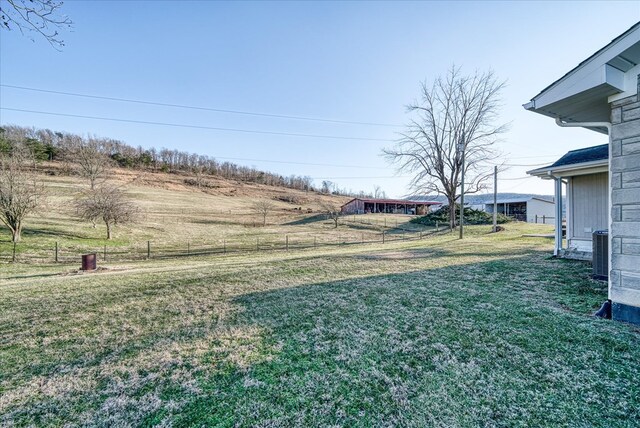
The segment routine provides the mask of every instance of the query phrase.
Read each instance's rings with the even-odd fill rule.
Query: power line
[[[534,178],[536,177],[530,176],[523,176],[525,177],[507,178],[499,178],[498,181],[507,181],[522,180],[527,179]]]
[[[410,178],[410,176],[378,176],[358,177],[347,176],[345,177],[310,177],[315,180],[342,179],[381,179],[402,178]]]
[[[313,163],[306,162],[286,161],[263,159],[229,157],[213,156],[217,159],[238,161],[253,162],[261,162],[283,164],[287,164],[309,166],[323,166],[330,167],[349,168],[370,169],[374,169],[378,170],[384,167],[378,166],[348,165],[344,164]],[[546,163],[542,164],[502,164],[505,166],[531,166],[546,165]],[[372,177],[375,178],[386,178],[384,177]]]
[[[287,161],[270,160],[262,159],[234,158],[236,157],[225,157],[213,156],[217,159],[232,160],[237,161],[258,162],[262,162],[284,164],[302,165],[309,166],[323,166],[332,167],[351,168],[374,169],[380,170],[380,167],[366,166],[352,165],[336,164],[314,163]]]
[[[542,158],[557,158],[561,156],[562,155],[540,155],[536,156],[528,156],[512,157],[509,158],[513,159],[523,159]]]
[[[545,163],[531,164],[502,164],[503,166],[516,167],[526,167],[541,166],[548,165],[548,163],[546,162]]]
[[[40,111],[2,107],[0,109],[10,111],[39,114],[67,117],[120,122],[174,127],[200,129],[219,131],[247,133],[269,135],[288,136],[310,138],[317,138],[342,140],[376,141],[381,142],[393,142],[393,140],[376,138],[337,136],[312,134],[252,130],[233,128],[214,127],[163,122],[145,121],[139,120],[103,117]]]
[[[276,114],[216,108],[194,106],[179,104],[168,103],[112,97],[51,90],[13,85],[0,84],[3,87],[28,91],[78,97],[139,104],[167,107],[223,113],[287,119],[330,123],[359,125],[389,127],[400,127],[403,125],[398,125],[373,122],[353,121],[290,115]]]

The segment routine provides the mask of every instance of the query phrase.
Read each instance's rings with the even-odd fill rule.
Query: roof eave
[[[559,118],[566,122],[610,122],[609,96],[625,93],[625,73],[640,62],[640,51],[637,47],[640,43],[640,21],[629,29],[536,95],[531,101],[523,104],[524,109],[555,118]],[[606,133],[606,129],[599,127],[585,127],[598,132]]]
[[[566,165],[556,166],[558,167],[549,166],[532,170],[525,172],[529,175],[535,176],[544,179],[553,179],[562,177],[566,177],[578,175],[583,175],[602,172],[608,172],[609,166],[608,159],[604,159],[600,160]]]

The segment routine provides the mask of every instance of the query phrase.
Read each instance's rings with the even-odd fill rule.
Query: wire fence
[[[19,263],[80,263],[82,255],[95,254],[98,262],[105,263],[123,262],[156,259],[181,258],[195,256],[283,251],[291,251],[307,249],[374,244],[380,244],[403,241],[417,241],[444,231],[449,231],[448,227],[438,226],[427,230],[418,230],[402,229],[387,231],[362,233],[359,239],[354,239],[353,233],[345,237],[339,235],[335,236],[316,235],[299,236],[295,234],[287,234],[247,237],[240,239],[220,239],[207,243],[187,241],[180,245],[172,244],[164,244],[160,241],[151,240],[135,244],[120,246],[103,245],[97,246],[62,245],[57,242],[50,248],[36,248],[14,244],[0,255],[0,261]]]

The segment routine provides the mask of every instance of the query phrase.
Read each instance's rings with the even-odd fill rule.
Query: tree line
[[[315,188],[312,177],[295,175],[286,176],[226,161],[219,161],[213,157],[174,149],[134,147],[120,140],[94,136],[82,136],[77,134],[13,125],[6,125],[0,128],[0,154],[10,154],[18,147],[24,148],[35,162],[47,161],[76,162],[86,162],[83,155],[88,152],[96,152],[106,157],[112,166],[145,171],[172,173],[187,173],[195,175],[197,185],[208,176],[305,191],[317,191],[323,193],[358,197],[371,196],[364,192],[355,192],[337,186],[330,182],[324,182],[321,188]]]

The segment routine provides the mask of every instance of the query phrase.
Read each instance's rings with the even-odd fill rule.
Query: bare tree
[[[428,194],[433,193],[442,194],[446,197],[450,207],[455,207],[462,176],[463,154],[464,160],[465,193],[476,193],[485,189],[491,176],[492,164],[500,155],[494,146],[500,135],[508,129],[507,124],[496,124],[501,103],[500,95],[506,83],[498,80],[491,71],[483,73],[477,72],[471,75],[462,75],[459,68],[452,67],[445,76],[436,78],[432,85],[422,84],[420,100],[408,106],[408,111],[415,115],[395,147],[383,150],[386,157],[397,165],[399,171],[412,174],[411,188],[414,192]],[[450,228],[455,228],[455,209],[450,209]]]
[[[332,191],[334,187],[334,183],[332,181],[324,180],[322,183],[321,192],[326,194],[330,194]]]
[[[125,193],[118,187],[111,185],[101,185],[90,191],[84,192],[76,199],[75,204],[76,213],[81,219],[90,221],[95,224],[100,221],[105,223],[107,231],[107,239],[112,239],[112,229],[115,225],[127,223],[134,221],[138,211],[138,207],[126,197]]]
[[[72,22],[67,16],[60,13],[60,10],[63,5],[63,1],[47,0],[5,0],[0,3],[0,15],[1,27],[7,30],[16,28],[23,34],[33,32],[38,33],[48,41],[54,48],[59,50],[65,44],[62,40],[58,38],[58,30],[66,28],[71,28]]]
[[[112,163],[110,158],[100,150],[97,141],[90,139],[87,141],[80,141],[75,144],[73,148],[69,150],[68,155],[71,162],[76,165],[76,169],[79,175],[88,179],[92,190],[102,181],[106,178],[106,174]]]
[[[330,201],[321,201],[320,203],[322,211],[324,212],[326,216],[334,222],[334,227],[337,228],[339,224],[339,219],[342,214],[341,208],[337,203]]]
[[[381,187],[382,186],[376,185],[374,185],[374,189],[373,196],[375,199],[378,199],[383,197],[384,192]]]
[[[267,217],[269,213],[275,209],[275,204],[267,200],[258,200],[252,204],[252,210],[257,214],[261,216],[263,220],[263,226],[265,226]]]
[[[44,188],[37,178],[28,171],[26,166],[30,163],[28,156],[15,149],[10,157],[5,155],[0,158],[0,219],[4,225],[8,227],[12,235],[12,243],[20,242],[24,219],[35,211],[43,203],[44,194]]]

